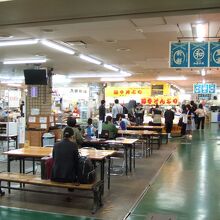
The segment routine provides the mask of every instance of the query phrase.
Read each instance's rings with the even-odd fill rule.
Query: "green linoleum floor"
[[[21,209],[15,208],[4,207],[0,207],[0,220],[98,220],[97,218],[79,217],[75,216],[71,216],[53,213],[39,212],[28,210]]]
[[[207,128],[203,131],[194,131],[192,140],[179,139],[179,146],[166,163],[150,189],[139,202],[127,219],[134,220],[151,219],[148,217],[155,214],[167,216],[171,215],[178,220],[220,220],[220,153],[220,131],[217,124],[212,124],[210,128]]]

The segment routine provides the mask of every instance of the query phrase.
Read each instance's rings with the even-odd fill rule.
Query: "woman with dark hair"
[[[99,107],[99,121],[100,119],[103,123],[105,120],[106,111],[105,104],[105,100],[101,100],[101,105]]]
[[[187,113],[186,106],[184,103],[182,106],[182,111],[181,116],[182,120],[181,125],[181,136],[183,136],[183,138],[186,134],[186,130],[187,120]]]
[[[76,140],[77,145],[81,146],[81,145],[83,142],[83,138],[81,133],[79,129],[81,128],[77,125],[76,118],[72,117],[68,117],[67,120],[67,126],[72,128],[73,130],[74,136],[75,142]]]
[[[197,129],[200,129],[200,122],[201,124],[201,129],[204,129],[205,116],[206,114],[202,104],[199,104],[198,110],[197,108],[195,111],[195,113],[198,117]]]
[[[92,118],[89,118],[87,122],[88,124],[85,130],[85,136],[86,136],[90,138],[95,135],[95,133],[96,129],[94,127],[92,123],[93,123]]]
[[[53,163],[51,180],[53,181],[62,182],[76,182],[77,180],[77,174],[78,166],[79,154],[77,145],[73,142],[73,138],[74,134],[73,129],[70,127],[66,127],[63,132],[63,140],[60,142],[56,143],[53,149],[53,159],[54,163]]]
[[[112,118],[111,116],[108,116],[107,115],[106,120],[102,125],[102,130],[106,130],[109,131],[109,139],[113,139],[115,138],[117,134],[117,130],[118,130],[114,124],[113,123]]]

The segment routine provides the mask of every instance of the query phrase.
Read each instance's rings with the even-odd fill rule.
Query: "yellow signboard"
[[[105,90],[105,96],[108,97],[121,97],[130,96],[134,96],[138,95],[139,97],[143,97],[150,96],[151,94],[151,90],[150,86],[148,87],[141,87],[137,88],[127,87],[107,87]]]

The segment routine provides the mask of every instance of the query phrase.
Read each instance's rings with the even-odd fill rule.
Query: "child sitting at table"
[[[95,129],[93,125],[92,122],[93,124],[92,118],[89,118],[87,122],[88,125],[87,126],[85,130],[85,136],[89,137],[90,138],[94,136],[95,136],[96,127]]]

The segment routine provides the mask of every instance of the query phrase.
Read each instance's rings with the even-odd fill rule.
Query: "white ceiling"
[[[40,38],[46,38],[52,40],[67,42],[68,41],[82,41],[87,44],[83,46],[71,46],[77,51],[97,58],[104,62],[115,66],[134,74],[125,80],[130,81],[153,81],[159,76],[178,76],[182,75],[187,77],[187,81],[181,81],[171,82],[184,89],[188,90],[192,90],[192,84],[198,82],[202,82],[202,77],[198,74],[198,70],[177,70],[169,68],[169,41],[176,41],[178,37],[192,37],[192,24],[202,21],[209,24],[209,37],[220,37],[220,14],[216,5],[220,6],[220,1],[214,0],[208,5],[208,1],[202,1],[199,7],[200,11],[189,11],[197,6],[186,0],[183,6],[180,2],[175,6],[171,0],[166,3],[170,6],[170,11],[163,5],[159,7],[157,13],[151,14],[149,12],[158,8],[151,1],[150,7],[141,9],[137,3],[146,4],[143,0],[137,0],[136,5],[130,5],[132,1],[127,0],[127,4],[122,0],[118,2],[124,2],[124,7],[120,5],[118,12],[115,8],[117,2],[113,0],[112,5],[102,5],[103,10],[98,13],[96,8],[90,2],[86,9],[79,8],[77,1],[59,0],[51,1],[47,0],[30,1],[23,0],[17,1],[0,2],[0,36],[13,35],[13,39]],[[5,75],[16,76],[22,75],[24,68],[30,67],[30,65],[2,65],[3,59],[23,58],[32,57],[38,55],[46,56],[49,60],[41,67],[54,67],[54,74],[63,74],[65,75],[76,74],[99,73],[104,75],[112,72],[103,67],[80,60],[78,56],[65,54],[46,47],[40,44],[33,45],[6,47],[0,47],[0,77]],[[214,82],[220,85],[220,75],[217,69],[210,69],[205,77],[206,81]],[[99,77],[94,79],[74,79],[73,82],[90,82],[99,81]],[[214,12],[209,10],[203,10],[204,7],[215,8]],[[68,6],[74,2],[75,4],[71,12]],[[142,13],[141,16],[137,16],[137,12]],[[181,7],[188,9],[181,11]],[[81,5],[86,2],[82,0]],[[63,6],[64,2],[69,4]],[[0,38],[0,40],[7,40],[4,38]],[[32,12],[30,7],[32,2]],[[36,9],[40,9],[37,14]],[[63,9],[59,12],[58,8]],[[74,7],[78,9],[74,11]],[[101,2],[98,0],[94,2]]]

